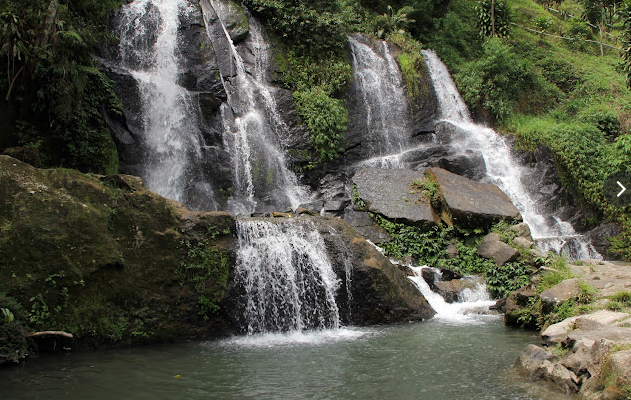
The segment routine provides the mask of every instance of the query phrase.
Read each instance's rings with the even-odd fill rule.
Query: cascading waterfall
[[[121,64],[138,82],[142,99],[143,115],[142,151],[143,155],[141,175],[147,187],[168,198],[183,202],[193,208],[210,210],[217,209],[212,187],[203,177],[204,173],[200,170],[203,141],[197,122],[198,106],[189,92],[177,84],[179,72],[177,48],[180,16],[195,11],[191,3],[184,0],[136,0],[121,8],[121,19],[119,28]]]
[[[407,145],[410,137],[409,118],[409,108],[401,74],[399,67],[390,50],[388,43],[384,41],[372,42],[363,35],[350,35],[349,40],[355,79],[353,84],[361,95],[365,114],[357,123],[362,124],[362,130],[365,134],[365,142],[372,146],[371,152],[377,155],[381,155],[402,152]]]
[[[232,149],[234,177],[234,185],[231,198],[228,202],[228,210],[238,214],[247,214],[268,209],[296,208],[308,199],[308,191],[299,185],[295,174],[287,168],[280,138],[287,128],[279,114],[277,105],[274,99],[275,88],[268,83],[268,77],[270,66],[269,46],[264,40],[259,23],[252,18],[249,19],[250,29],[247,40],[255,61],[253,68],[249,69],[230,36],[223,21],[226,11],[217,1],[210,0],[210,4],[216,14],[225,36],[220,38],[212,35],[208,29],[210,39],[216,47],[220,47],[219,41],[227,41],[235,71],[235,76],[221,76],[228,95],[228,102],[222,105],[221,112],[224,129],[224,139],[226,148]],[[207,27],[213,23],[206,18]]]
[[[451,303],[447,303],[440,294],[433,292],[428,284],[422,276],[422,270],[428,266],[414,267],[409,267],[415,275],[408,277],[416,286],[436,312],[434,318],[446,321],[468,323],[475,322],[474,315],[488,314],[489,307],[496,303],[490,297],[483,282],[479,282],[472,288],[465,288],[459,297],[459,302]],[[436,274],[441,275],[438,270],[434,269]]]
[[[340,327],[339,311],[335,299],[335,294],[340,285],[328,257],[323,240],[311,221],[292,221],[274,222],[257,219],[241,219],[237,221],[238,247],[235,282],[245,288],[245,315],[248,334],[265,332],[286,331],[300,331],[308,329],[335,329]]]
[[[530,226],[533,236],[543,251],[553,250],[559,254],[564,253],[569,259],[602,258],[584,238],[576,233],[571,224],[549,215],[545,215],[540,211],[529,190],[522,181],[523,167],[514,158],[510,147],[501,136],[491,129],[474,123],[446,67],[433,51],[424,50],[423,54],[426,60],[431,78],[437,93],[443,121],[453,125],[463,132],[458,141],[453,141],[451,145],[456,147],[463,153],[467,150],[477,150],[483,155],[486,166],[488,180],[502,189],[511,199],[522,215],[526,223]]]

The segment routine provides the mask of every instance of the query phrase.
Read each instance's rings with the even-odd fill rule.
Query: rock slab
[[[502,266],[507,262],[515,260],[519,255],[518,251],[500,240],[500,234],[491,233],[484,237],[484,238],[478,247],[477,252],[482,257],[489,259],[493,259],[498,266]]]
[[[580,290],[579,282],[577,278],[571,278],[563,281],[549,289],[541,293],[541,297],[542,305],[544,310],[550,310],[554,307],[568,300],[579,296]]]
[[[453,173],[441,168],[427,168],[426,175],[433,177],[438,183],[446,205],[455,221],[466,222],[467,218],[473,217],[489,221],[497,221],[503,219],[516,220],[521,218],[520,213],[508,197],[496,186],[491,184],[478,182]]]
[[[374,168],[360,169],[353,177],[352,181],[356,186],[359,197],[365,202],[367,209],[395,221],[413,225],[433,225],[438,223],[439,219],[428,201],[424,201],[414,192],[419,190],[412,186],[413,182],[423,178],[422,174],[418,171],[408,170],[389,170]]]

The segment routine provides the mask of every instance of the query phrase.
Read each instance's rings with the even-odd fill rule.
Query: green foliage
[[[466,239],[470,242],[467,246],[464,240],[458,237],[459,231],[453,227],[442,228],[438,226],[430,227],[418,227],[393,222],[377,214],[370,214],[376,223],[386,230],[393,240],[379,245],[385,250],[386,255],[398,258],[410,256],[423,264],[452,270],[464,275],[469,274],[479,274],[485,277],[488,289],[493,296],[503,297],[527,284],[533,271],[531,266],[524,262],[514,262],[499,266],[492,260],[485,259],[477,254],[478,240]],[[456,245],[457,253],[456,258],[449,258],[446,250],[448,245],[454,241]]]
[[[627,0],[623,1],[620,13],[624,26],[622,39],[624,44],[622,48],[621,56],[623,61],[623,70],[626,75],[626,82],[627,86],[631,87],[631,1]]]
[[[0,328],[0,365],[9,362],[17,362],[27,356],[29,344],[27,336],[28,332],[26,327],[27,319],[26,313],[17,301],[3,293],[0,293]]]
[[[405,33],[410,25],[417,21],[407,16],[416,11],[412,6],[406,6],[402,7],[395,12],[392,6],[388,5],[387,8],[387,12],[375,18],[374,23],[374,33],[377,38],[385,39],[390,33]]]
[[[527,285],[530,280],[530,276],[534,271],[531,265],[524,262],[509,262],[500,267],[493,263],[487,271],[485,275],[487,287],[490,293],[496,297],[507,297],[510,293]]]
[[[208,319],[211,313],[216,313],[219,309],[219,301],[223,298],[229,274],[228,257],[227,252],[218,250],[213,243],[217,236],[229,234],[230,231],[218,232],[211,230],[208,235],[210,240],[203,240],[195,244],[188,241],[184,241],[180,244],[185,253],[181,259],[180,266],[189,281],[192,282],[198,294],[198,299],[199,315],[204,317],[204,319]]]
[[[471,108],[488,110],[496,120],[503,121],[516,109],[525,92],[545,89],[544,85],[531,70],[530,65],[518,57],[508,43],[494,37],[484,44],[484,54],[480,59],[465,64],[455,76],[462,96]],[[536,106],[533,102],[536,98],[526,99],[532,107]]]
[[[295,91],[293,95],[296,102],[297,111],[304,120],[311,133],[310,142],[315,150],[315,164],[317,164],[335,159],[341,151],[340,144],[344,134],[348,120],[348,113],[341,100],[336,99],[329,97],[325,91],[317,87],[304,91]]]
[[[366,204],[363,199],[359,196],[359,193],[357,188],[355,184],[353,184],[352,191],[352,202],[356,207],[356,209],[360,210],[364,210],[366,206]]]
[[[277,59],[283,75],[283,81],[286,87],[293,90],[293,96],[296,103],[297,111],[310,132],[310,142],[313,152],[305,168],[310,169],[320,164],[334,159],[338,156],[347,126],[348,118],[348,112],[344,106],[343,101],[337,98],[345,94],[348,84],[352,78],[352,69],[347,59],[338,54],[326,58],[298,52],[295,47],[284,53],[278,53]]]
[[[631,307],[631,292],[625,291],[620,291],[613,295],[608,298],[612,301],[617,302],[627,307]]]
[[[60,1],[55,9],[55,3],[42,0],[19,1],[11,0],[0,5],[0,38],[3,45],[0,49],[0,86],[8,105],[10,120],[5,122],[10,130],[6,137],[4,145],[30,147],[39,150],[44,165],[53,166],[61,165],[87,171],[106,173],[117,172],[117,157],[114,144],[108,133],[101,111],[105,109],[113,113],[121,113],[121,106],[113,91],[109,80],[98,69],[92,53],[97,44],[107,41],[109,36],[100,32],[105,29],[105,16],[113,9],[120,6],[121,1],[111,0],[96,3],[91,1]]]
[[[339,54],[344,48],[346,41],[346,33],[352,30],[348,27],[359,25],[363,12],[358,2],[341,0],[327,1],[289,0],[246,0],[244,2],[250,10],[266,21],[267,25],[281,38],[300,53],[318,59],[325,60],[335,54]]]
[[[511,241],[517,236],[517,232],[514,228],[514,226],[512,223],[505,220],[502,220],[497,223],[491,228],[491,232],[495,233],[500,235],[500,240],[505,243],[509,243]]]
[[[436,209],[440,209],[441,207],[442,196],[440,191],[440,187],[435,177],[431,176],[427,176],[420,180],[412,182],[414,187],[420,189],[425,198],[429,200],[430,204]]]
[[[510,34],[509,25],[511,21],[511,13],[506,0],[479,0],[476,7],[477,19],[479,30],[479,35],[482,37],[508,37]]]
[[[536,29],[542,32],[546,32],[550,30],[553,26],[553,21],[548,17],[538,17],[535,21],[535,25]]]
[[[410,256],[423,263],[430,265],[437,265],[438,260],[446,258],[446,249],[450,241],[452,232],[451,228],[443,229],[437,226],[431,227],[420,227],[397,223],[391,221],[378,214],[370,214],[376,223],[386,230],[392,237],[391,241],[381,244],[387,255],[399,258],[406,256]]]
[[[402,50],[397,56],[398,63],[401,69],[403,80],[407,90],[408,98],[412,100],[418,97],[421,93],[421,89],[427,90],[419,87],[419,79],[426,70],[426,64],[421,52],[423,48],[422,44],[407,34],[401,33],[393,33],[388,36],[388,40],[398,46]]]
[[[610,140],[612,140],[619,136],[621,132],[621,125],[616,112],[606,105],[601,104],[592,106],[582,110],[578,115],[580,121],[594,126],[598,129]]]

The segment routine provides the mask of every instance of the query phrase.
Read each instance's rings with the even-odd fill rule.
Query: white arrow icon
[[[617,183],[622,189],[617,195],[617,197],[620,197],[626,190],[626,189],[618,180]]]

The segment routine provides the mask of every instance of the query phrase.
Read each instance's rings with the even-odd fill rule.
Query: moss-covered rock
[[[6,156],[0,156],[0,276],[0,291],[14,298],[30,313],[28,323],[32,330],[62,330],[73,334],[81,345],[93,345],[117,342],[129,343],[162,341],[176,338],[205,337],[226,330],[220,307],[234,245],[232,235],[234,219],[229,213],[192,213],[179,204],[165,199],[144,188],[140,179],[129,176],[96,176],[63,169],[40,170]]]

